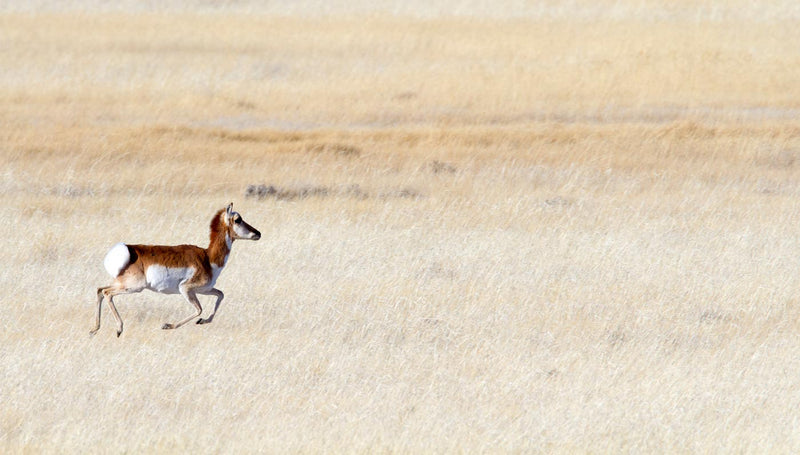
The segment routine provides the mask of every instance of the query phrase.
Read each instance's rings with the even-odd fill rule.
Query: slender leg
[[[199,292],[204,295],[213,295],[217,297],[217,299],[213,310],[209,317],[205,319],[198,319],[196,323],[201,324],[211,323],[224,297],[223,292],[215,288],[209,289],[211,290]]]
[[[117,322],[118,327],[117,332],[117,337],[119,337],[123,330],[123,322],[114,304],[113,300],[113,296],[119,294],[117,293],[108,292],[108,303],[113,315]],[[123,291],[118,293],[124,293]]]
[[[195,307],[196,313],[181,321],[177,323],[173,324],[165,323],[162,327],[162,329],[174,329],[179,327],[183,325],[189,321],[200,316],[202,312],[202,308],[197,298],[195,291],[191,289],[181,286],[180,291],[184,298]]]
[[[113,315],[117,322],[117,337],[119,337],[123,330],[123,322],[114,304],[113,299],[114,296],[122,294],[137,293],[143,289],[139,287],[129,288],[118,282],[116,282],[112,285],[101,288],[98,288],[98,309],[95,329],[90,332],[92,335],[97,332],[100,327],[100,317],[103,298],[106,299]]]
[[[97,289],[97,305],[96,324],[94,329],[90,331],[90,335],[95,335],[99,329],[101,324],[101,313],[103,298],[103,292],[107,289],[111,288],[111,286],[102,287]]]

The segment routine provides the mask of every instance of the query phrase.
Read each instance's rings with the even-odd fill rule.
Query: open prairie
[[[43,2],[6,2],[0,10],[0,269],[4,313],[0,323],[0,453],[186,452],[702,452],[800,452],[800,9],[794,2],[590,1],[519,3],[489,7],[479,2],[352,2],[345,6],[310,0],[289,5],[186,0],[161,8],[138,2],[66,2],[56,9]],[[101,263],[114,242],[207,245],[210,216],[230,202],[263,235],[259,242],[237,242],[217,285],[227,295],[213,323],[160,330],[192,312],[183,298],[146,292],[115,299],[126,328],[120,339],[106,307],[101,330],[92,338],[96,288],[111,283]],[[214,298],[201,298],[207,316]]]

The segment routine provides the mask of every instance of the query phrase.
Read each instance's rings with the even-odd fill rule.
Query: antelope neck
[[[207,248],[210,263],[219,267],[223,267],[226,264],[228,256],[231,250],[232,242],[230,235],[226,232],[212,231],[209,247]]]

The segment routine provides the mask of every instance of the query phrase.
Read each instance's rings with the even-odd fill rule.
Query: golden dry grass
[[[706,3],[692,16],[671,2],[626,2],[547,4],[540,15],[456,15],[409,16],[296,13],[280,17],[268,8],[246,13],[234,7],[209,13],[105,11],[4,12],[0,17],[0,231],[7,243],[0,251],[5,314],[0,323],[0,451],[6,452],[623,452],[796,452],[800,447],[800,354],[798,301],[800,252],[800,91],[796,83],[800,36],[792,4],[775,2],[751,11],[746,1],[723,8]],[[191,308],[178,297],[146,293],[117,299],[126,330],[118,340],[106,310],[102,330],[92,339],[95,288],[109,281],[100,263],[113,242],[206,244],[210,215],[230,201],[264,235],[260,242],[237,242],[219,285],[227,297],[213,324],[162,332],[160,325],[186,316]],[[273,186],[275,193],[248,194],[251,185]]]

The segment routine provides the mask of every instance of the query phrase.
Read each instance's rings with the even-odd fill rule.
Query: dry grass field
[[[60,9],[13,1],[0,6],[0,166],[0,285],[4,293],[0,337],[0,453],[480,452],[676,452],[797,453],[800,449],[800,31],[800,9],[792,2],[589,1],[516,3],[489,10],[483,3],[354,2],[345,7],[310,0],[288,5],[189,1],[163,7],[69,1]],[[184,318],[192,309],[180,297],[145,293],[117,298],[126,331],[118,339],[107,308],[100,332],[93,337],[95,289],[110,282],[101,262],[115,242],[206,245],[211,214],[231,202],[263,236],[259,242],[237,242],[218,284],[227,296],[213,324],[162,331],[161,324]],[[207,315],[214,298],[201,298]]]

